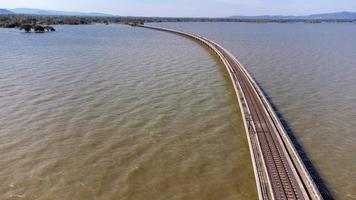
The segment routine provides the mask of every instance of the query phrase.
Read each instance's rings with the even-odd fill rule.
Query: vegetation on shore
[[[129,21],[124,23],[127,25],[132,26],[144,25],[144,22],[142,21]]]
[[[99,23],[103,24],[116,23],[140,23],[147,20],[142,18],[130,17],[88,17],[66,16],[52,16],[30,15],[0,15],[0,27],[7,28],[18,28],[22,25],[29,24],[34,25],[38,24],[39,25],[47,24],[48,25],[65,25],[63,24],[72,25],[82,25]],[[149,20],[152,21],[154,20]]]
[[[45,24],[50,25],[61,25],[66,24],[71,25],[75,25],[92,24],[99,23],[103,24],[116,23],[136,24],[154,22],[238,22],[261,23],[267,23],[271,22],[278,23],[293,23],[297,22],[312,23],[333,22],[331,23],[342,22],[351,22],[356,23],[356,20],[316,20],[294,19],[296,20],[276,19],[247,19],[225,18],[176,18],[154,17],[94,17],[62,16],[52,16],[30,15],[24,15],[4,14],[0,16],[0,27],[9,28],[18,28],[22,25],[27,24],[36,24],[41,25]]]

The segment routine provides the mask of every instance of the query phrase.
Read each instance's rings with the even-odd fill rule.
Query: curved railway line
[[[144,25],[139,25],[140,27],[173,33],[194,39],[206,46],[219,57],[224,64],[229,74],[236,92],[241,111],[248,140],[255,176],[259,199],[275,199],[280,200],[295,199],[302,200],[306,199],[319,200],[323,199],[320,193],[284,128],[270,104],[257,84],[251,76],[234,56],[220,45],[204,37],[194,34],[171,29]]]

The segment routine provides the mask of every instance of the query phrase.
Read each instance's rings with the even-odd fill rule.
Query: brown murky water
[[[247,143],[234,93],[224,68],[204,49],[192,41],[167,33],[122,26],[60,26],[57,33],[49,34],[23,34],[11,29],[0,29],[0,199],[256,199],[254,180]],[[163,23],[159,25],[202,34],[218,42],[235,54],[261,85],[281,113],[333,196],[337,199],[356,199],[356,160],[355,155],[356,89],[356,24],[255,24],[233,23]]]
[[[356,24],[348,23],[305,24],[301,23],[288,24],[218,23],[162,23],[157,25],[169,27],[201,34],[220,43],[234,54],[244,65],[261,85],[276,107],[288,124],[291,130],[313,164],[316,171],[323,180],[332,196],[336,199],[356,199],[356,74]]]
[[[9,29],[0,29],[0,199],[125,199],[129,200],[148,199],[256,199],[256,190],[246,138],[234,93],[224,68],[204,49],[192,41],[170,34],[122,26],[63,26],[57,27],[58,32],[51,34],[25,34]]]

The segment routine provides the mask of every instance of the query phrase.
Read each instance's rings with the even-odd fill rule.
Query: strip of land
[[[164,17],[138,17],[104,16],[58,16],[36,15],[10,14],[0,14],[0,27],[5,28],[16,28],[22,25],[27,24],[35,24],[42,25],[40,24],[53,25],[62,25],[66,24],[71,25],[102,24],[111,24],[134,23],[171,22],[233,22],[256,23],[356,23],[356,19],[312,19],[294,18],[290,19],[278,18],[275,19],[271,18],[237,18],[233,17],[225,18],[186,18]]]

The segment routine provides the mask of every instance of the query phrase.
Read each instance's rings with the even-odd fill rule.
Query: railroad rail
[[[137,25],[140,27],[173,33],[193,39],[208,47],[214,53],[215,53],[224,64],[230,76],[237,96],[245,128],[252,160],[255,177],[259,199],[267,199],[286,200],[292,199],[305,200],[309,199],[314,200],[319,200],[323,199],[318,189],[279,119],[265,96],[257,84],[252,77],[238,60],[229,52],[217,43],[206,38],[195,34],[166,28],[144,25]]]

